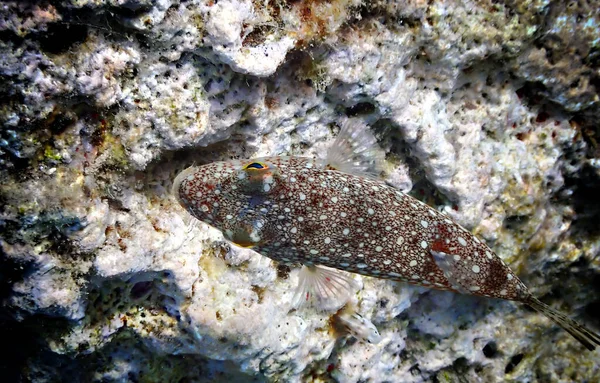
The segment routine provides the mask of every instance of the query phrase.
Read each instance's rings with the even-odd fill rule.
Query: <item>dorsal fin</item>
[[[357,119],[343,119],[340,131],[332,146],[328,150],[324,162],[324,168],[336,170],[350,174],[374,177],[379,177],[382,170],[382,165],[385,158],[385,154],[378,144],[368,125]]]

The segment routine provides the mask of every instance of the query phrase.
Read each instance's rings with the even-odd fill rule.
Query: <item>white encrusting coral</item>
[[[171,0],[160,1],[68,0],[42,4],[5,1],[0,9],[2,94],[0,156],[3,180],[0,246],[16,279],[6,303],[21,321],[37,317],[65,319],[64,326],[39,330],[57,359],[81,373],[81,380],[230,381],[403,381],[599,380],[592,354],[583,354],[567,334],[550,331],[546,319],[506,303],[491,302],[355,275],[357,290],[348,303],[376,326],[382,339],[374,345],[335,328],[335,312],[291,305],[300,274],[297,266],[278,265],[248,250],[229,245],[218,231],[193,220],[168,193],[177,172],[193,164],[270,155],[322,155],[335,139],[341,115],[359,117],[371,126],[386,154],[383,176],[480,235],[539,295],[560,291],[563,310],[581,314],[598,295],[583,287],[598,271],[598,241],[587,224],[597,212],[585,193],[597,185],[598,162],[590,145],[597,141],[585,118],[598,116],[593,90],[594,15],[584,8],[557,10],[543,2],[521,7],[465,1],[422,2]],[[33,357],[29,376],[68,381],[67,372]],[[577,60],[570,60],[569,41],[577,41]],[[585,111],[574,119],[569,111]]]

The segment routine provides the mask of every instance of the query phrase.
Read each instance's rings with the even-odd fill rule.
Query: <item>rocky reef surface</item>
[[[289,309],[297,280],[297,269],[276,264],[251,251],[230,246],[216,230],[192,220],[169,194],[174,175],[189,164],[268,155],[319,155],[333,141],[340,116],[357,116],[371,125],[386,153],[386,181],[447,213],[490,244],[540,298],[597,330],[600,297],[600,129],[600,7],[597,2],[530,1],[190,0],[51,0],[38,2],[6,1],[0,4],[0,242],[1,330],[4,347],[12,355],[2,361],[1,373],[11,381],[182,382],[228,381],[351,382],[600,381],[597,352],[587,352],[571,337],[529,309],[507,302],[458,295],[357,276],[361,289],[351,300],[361,314],[377,325],[383,340],[374,346],[337,331],[331,320],[332,314],[308,307]]]

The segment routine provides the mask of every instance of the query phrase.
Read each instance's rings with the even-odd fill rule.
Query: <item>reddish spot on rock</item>
[[[549,117],[548,113],[547,113],[543,111],[539,113],[538,114],[536,118],[536,122],[538,123],[542,123],[546,121]]]

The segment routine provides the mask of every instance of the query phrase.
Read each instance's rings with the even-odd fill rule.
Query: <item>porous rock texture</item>
[[[386,153],[386,181],[445,212],[486,241],[543,300],[598,330],[600,321],[591,315],[600,300],[600,204],[600,158],[598,120],[600,116],[600,5],[596,2],[531,1],[235,0],[50,0],[39,2],[5,1],[0,6],[0,157],[1,330],[4,348],[11,351],[0,372],[11,381],[190,382],[220,381],[351,382],[599,381],[598,352],[587,352],[568,335],[531,310],[511,303],[439,292],[356,275],[360,288],[350,302],[380,329],[382,341],[376,346],[357,340],[332,326],[332,311],[289,307],[297,281],[297,268],[274,263],[256,253],[227,244],[218,231],[190,218],[169,193],[176,172],[194,163],[269,155],[321,155],[334,139],[341,116],[358,117],[371,125]]]

